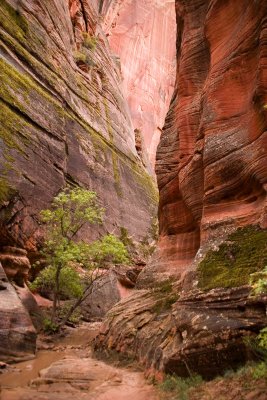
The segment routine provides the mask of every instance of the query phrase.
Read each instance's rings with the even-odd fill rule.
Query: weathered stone
[[[23,249],[9,246],[5,246],[0,249],[0,261],[4,269],[8,279],[12,280],[21,286],[24,286],[24,283],[27,279],[29,271],[31,267],[29,260],[27,256],[27,252]]]
[[[127,1],[123,0],[105,1],[101,2],[101,12],[103,20],[102,26],[107,36],[112,49],[119,56],[124,90],[129,106],[134,128],[141,132],[144,138],[143,152],[147,150],[150,162],[154,167],[156,150],[161,134],[165,118],[173,91],[175,76],[175,39],[176,31],[175,8],[175,1],[154,0],[152,4],[150,0],[139,1],[133,0]]]
[[[142,267],[135,266],[137,267],[122,265],[117,265],[105,273],[103,275],[94,281],[89,295],[81,305],[82,314],[84,319],[90,321],[96,319],[102,319],[111,308],[123,298],[127,297],[131,294],[136,282],[138,275],[141,271]]]
[[[118,369],[96,360],[89,358],[80,359],[72,357],[66,357],[65,359],[55,362],[49,367],[40,372],[40,378],[34,379],[29,387],[10,390],[8,389],[3,389],[1,395],[1,400],[71,400],[74,398],[89,400],[103,400],[107,399],[126,400],[130,398],[137,400],[157,400],[158,397],[154,388],[145,381],[142,373]]]
[[[37,331],[41,330],[43,327],[44,314],[39,305],[35,297],[31,292],[26,285],[22,287],[15,286],[15,289],[22,304],[29,314],[32,322],[34,326]]]
[[[34,1],[2,0],[0,7],[0,73],[1,87],[0,91],[1,111],[0,115],[2,151],[1,160],[0,199],[1,203],[0,218],[1,245],[13,245],[25,248],[31,259],[42,240],[42,227],[39,223],[39,211],[48,207],[52,199],[66,184],[77,185],[97,191],[102,206],[106,209],[106,217],[103,226],[92,229],[86,226],[80,233],[84,240],[89,240],[106,231],[119,232],[119,227],[125,227],[134,238],[139,239],[146,236],[156,209],[157,193],[154,182],[146,171],[136,151],[134,133],[127,105],[122,93],[120,73],[110,51],[106,37],[100,25],[96,3],[71,1],[69,10],[67,2],[50,0],[45,4]],[[86,71],[81,70],[79,60],[88,67]]]
[[[167,294],[162,290],[146,291],[142,290],[138,291],[112,308],[108,314],[95,341],[95,349],[97,354],[111,354],[116,353],[123,357],[137,358],[145,367],[149,374],[159,371],[171,374],[175,373],[181,376],[187,376],[193,373],[201,374],[204,378],[210,378],[220,374],[223,370],[237,367],[251,356],[244,342],[244,336],[252,335],[266,325],[267,321],[266,313],[267,297],[257,299],[249,297],[250,288],[245,286],[240,288],[226,289],[217,289],[207,292],[194,290],[183,295],[177,300],[178,295],[173,292]]]
[[[89,321],[93,319],[102,319],[109,309],[118,302],[119,302],[121,298],[120,293],[118,289],[118,282],[116,276],[113,272],[107,272],[101,277],[93,282],[91,293],[81,305],[82,314],[84,319]]]
[[[5,288],[4,290],[0,290],[0,360],[6,362],[23,360],[34,357],[36,345],[36,332],[32,324],[29,314],[23,306],[13,286],[8,281],[5,273],[0,263],[0,281]]]
[[[177,73],[176,88],[163,131],[157,153],[156,171],[160,193],[159,216],[160,239],[156,256],[151,269],[151,274],[172,274],[178,276],[185,273],[199,250],[209,244],[225,236],[238,227],[259,223],[262,227],[266,227],[266,192],[267,170],[266,150],[267,140],[266,96],[267,82],[266,74],[267,64],[266,42],[267,28],[266,22],[267,4],[264,0],[239,2],[234,0],[225,2],[202,0],[176,0],[177,20]]]

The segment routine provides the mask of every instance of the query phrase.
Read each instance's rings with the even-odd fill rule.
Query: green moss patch
[[[12,36],[14,36],[19,40],[23,42],[28,31],[28,25],[26,19],[22,16],[18,10],[16,10],[9,5],[5,0],[1,0],[0,5],[0,25]]]
[[[10,185],[5,177],[0,177],[0,205],[2,204],[10,198],[14,192],[14,190]]]
[[[246,226],[248,227],[240,228],[230,235],[225,243],[221,244],[218,251],[209,251],[204,259],[198,266],[198,286],[204,290],[209,290],[213,288],[222,287],[226,288],[231,287],[236,287],[249,284],[250,274],[254,273],[263,269],[267,263],[267,230],[263,230],[257,226]]]
[[[179,295],[173,288],[173,280],[169,279],[166,280],[161,282],[158,282],[153,291],[153,295],[157,301],[152,309],[152,312],[154,312],[158,314],[165,312],[171,309],[172,305],[179,299]]]

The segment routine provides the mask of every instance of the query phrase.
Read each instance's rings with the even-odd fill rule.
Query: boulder
[[[36,331],[32,323],[30,316],[22,304],[13,286],[9,282],[1,264],[0,265],[0,358],[2,362],[9,362],[20,361],[34,357],[36,348]]]

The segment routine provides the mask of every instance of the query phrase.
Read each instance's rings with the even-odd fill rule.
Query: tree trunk
[[[55,282],[55,287],[53,299],[52,315],[51,319],[53,323],[55,323],[57,307],[58,300],[59,294],[59,280],[61,267],[57,267],[56,271]]]

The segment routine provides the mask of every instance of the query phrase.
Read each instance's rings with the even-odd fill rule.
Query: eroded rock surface
[[[9,280],[12,280],[18,284],[18,285],[23,286],[25,281],[27,280],[29,271],[31,267],[29,260],[27,256],[27,252],[23,249],[9,246],[3,246],[0,250],[0,261],[2,265]]]
[[[267,170],[266,148],[267,144],[267,55],[266,51],[267,29],[267,4],[264,0],[237,2],[239,1],[176,0],[177,18],[177,70],[176,89],[166,121],[157,154],[156,170],[160,193],[159,217],[160,237],[157,256],[152,271],[178,275],[184,273],[194,258],[199,248],[227,234],[238,226],[258,223],[266,227],[266,192]]]
[[[103,0],[100,9],[103,18],[103,28],[107,35],[112,49],[119,58],[121,69],[124,90],[129,106],[134,128],[140,131],[144,138],[143,152],[147,151],[150,162],[154,166],[156,150],[160,137],[165,118],[173,91],[175,76],[175,44],[176,38],[175,1],[154,0],[154,1],[119,0],[109,1]]]
[[[95,342],[95,349],[98,354],[105,355],[119,354],[123,357],[136,358],[143,364],[149,374],[167,373],[171,374],[175,373],[181,376],[187,376],[193,373],[201,374],[204,378],[211,378],[219,374],[224,370],[234,368],[241,364],[250,356],[244,342],[244,336],[252,335],[267,324],[266,311],[267,297],[257,299],[249,297],[250,287],[244,286],[239,288],[225,289],[215,289],[209,292],[203,292],[196,290],[181,295],[178,301],[174,292],[167,294],[160,288],[153,291],[143,290],[138,291],[112,308],[100,330]]]
[[[209,377],[245,361],[249,356],[243,341],[244,336],[257,333],[266,323],[266,298],[250,298],[249,276],[264,267],[267,261],[266,233],[267,133],[267,55],[266,51],[267,31],[267,3],[262,0],[251,2],[195,0],[176,0],[177,26],[177,64],[176,87],[157,153],[156,170],[160,192],[159,213],[160,238],[153,260],[141,273],[137,281],[138,287],[151,290],[140,290],[111,309],[96,340],[96,349],[101,353],[115,352],[138,358],[151,371],[175,372],[181,375],[189,375],[193,371]],[[161,284],[162,290],[156,291]]]
[[[0,357],[1,361],[7,362],[16,360],[17,361],[29,358],[34,357],[36,346],[36,332],[32,324],[29,314],[23,306],[13,286],[9,282],[1,264],[0,265]]]
[[[29,388],[20,388],[12,390],[2,389],[1,400],[28,400],[32,399],[37,400],[70,400],[74,398],[89,400],[102,400],[109,399],[126,400],[130,398],[137,400],[159,400],[152,386],[146,383],[141,373],[122,370],[107,365],[101,362],[88,358],[79,359],[74,357],[67,357],[62,360],[56,362],[46,369],[40,371],[40,378],[33,380]]]
[[[25,248],[30,254],[36,251],[43,233],[38,222],[39,211],[48,207],[53,197],[67,184],[78,185],[96,191],[99,195],[102,206],[106,208],[105,226],[92,230],[85,228],[81,234],[86,239],[105,231],[119,231],[119,227],[125,227],[136,239],[145,236],[150,226],[157,202],[157,192],[136,151],[134,133],[127,104],[122,94],[120,72],[110,51],[106,37],[101,28],[95,1],[57,1],[51,0],[47,2],[3,0],[0,6],[0,60],[1,142],[2,152],[0,161],[1,169],[0,191],[1,195],[1,245],[11,245]]]

